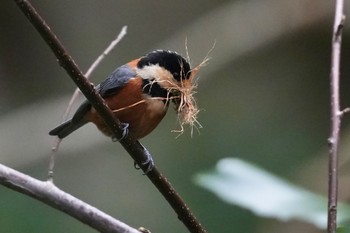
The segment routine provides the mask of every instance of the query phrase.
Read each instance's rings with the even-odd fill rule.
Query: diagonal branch
[[[32,197],[49,205],[56,209],[66,213],[75,218],[97,230],[100,232],[119,233],[140,233],[139,231],[118,220],[117,220],[96,208],[70,195],[56,187],[53,183],[48,181],[44,182],[33,178],[1,164],[0,165],[0,184],[12,189],[20,192]]]
[[[330,81],[331,89],[331,134],[329,140],[329,167],[328,190],[328,214],[327,233],[335,233],[337,225],[336,223],[337,217],[337,210],[338,188],[338,158],[339,136],[340,129],[341,123],[341,118],[345,111],[340,111],[339,85],[340,75],[340,57],[341,51],[342,31],[344,23],[345,17],[343,11],[344,0],[336,0],[335,4],[335,15],[333,31],[332,42],[331,65]]]
[[[92,64],[89,68],[85,74],[85,78],[89,79],[92,73],[102,61],[115,47],[123,38],[126,34],[127,30],[127,26],[124,26],[118,35],[103,52]],[[57,137],[55,137],[53,142],[52,151],[50,157],[49,167],[48,172],[48,179],[53,180],[53,173],[55,162],[56,152],[58,151],[61,141],[62,140]],[[67,108],[62,117],[62,123],[68,119],[68,116],[72,108],[74,102],[77,98],[79,95],[79,88],[76,88],[68,104]]]
[[[37,30],[56,56],[60,64],[66,71],[92,105],[97,111],[108,126],[117,138],[122,138],[123,132],[119,120],[115,118],[112,112],[105,103],[101,96],[97,94],[91,83],[86,79],[81,71],[56,36],[30,3],[26,0],[14,0],[31,23]],[[151,171],[147,173],[147,176],[162,194],[177,214],[179,219],[180,219],[191,233],[205,233],[206,231],[199,222],[191,211],[164,176],[159,171],[155,166]],[[141,168],[145,172],[147,168],[143,163],[147,158],[146,152],[143,146],[137,141],[128,135],[120,141],[122,145],[134,160]]]

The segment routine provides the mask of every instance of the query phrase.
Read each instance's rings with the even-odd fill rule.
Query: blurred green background
[[[151,151],[159,169],[166,175],[209,232],[227,233],[232,232],[322,232],[315,227],[299,221],[285,222],[255,216],[249,211],[224,203],[211,193],[195,185],[192,178],[195,174],[212,168],[221,157],[241,158],[319,194],[327,194],[327,139],[329,132],[329,81],[331,37],[334,7],[332,1],[295,0],[225,1],[99,1],[95,0],[77,1],[33,1],[33,4],[58,36],[84,72],[116,35],[124,25],[128,25],[128,33],[112,54],[107,57],[93,75],[92,82],[97,84],[118,66],[155,49],[170,49],[186,55],[185,44],[186,38],[192,65],[200,63],[214,44],[209,65],[201,69],[197,98],[201,111],[199,118],[203,128],[191,138],[189,131],[177,139],[170,131],[178,127],[175,112],[171,110],[157,129],[141,142]],[[75,87],[44,42],[12,1],[0,1],[0,162],[37,178],[45,180],[52,139],[46,133],[60,122],[61,116]],[[62,143],[56,163],[55,182],[60,188],[135,227],[143,226],[154,232],[187,232],[170,207],[145,176],[133,168],[133,163],[121,146],[98,133],[92,124],[74,133]],[[96,232],[79,222],[37,201],[0,186],[0,232]],[[349,179],[349,116],[342,121],[340,197],[345,202],[350,198],[348,185]],[[350,44],[349,23],[346,23],[343,43],[341,81],[342,106],[349,106]]]

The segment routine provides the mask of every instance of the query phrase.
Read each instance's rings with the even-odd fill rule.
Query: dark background
[[[326,195],[327,173],[327,138],[329,134],[329,83],[331,36],[333,20],[333,3],[307,0],[289,1],[131,1],[71,1],[31,1],[58,36],[84,72],[116,35],[124,25],[128,25],[128,33],[112,54],[108,56],[93,74],[92,81],[97,84],[118,66],[155,49],[172,49],[186,56],[185,44],[186,38],[192,65],[200,63],[215,43],[210,63],[201,70],[197,98],[201,111],[199,118],[203,128],[191,138],[189,131],[178,138],[170,131],[178,127],[175,112],[171,110],[157,129],[141,142],[153,153],[156,163],[183,197],[209,232],[320,232],[315,227],[301,222],[281,222],[257,217],[247,210],[224,203],[215,196],[193,183],[193,175],[212,168],[221,157],[237,157],[256,164],[269,171],[317,193]],[[75,87],[44,42],[12,1],[0,1],[0,162],[37,178],[45,180],[52,139],[46,133],[60,122],[61,116]],[[154,232],[187,232],[163,198],[141,172],[133,169],[133,162],[121,147],[99,133],[92,124],[73,134],[62,143],[58,156],[55,173],[55,182],[58,187],[135,227],[143,226]],[[68,216],[22,194],[0,187],[0,232],[93,232],[95,231]],[[342,128],[340,194],[342,200],[347,200],[348,162],[349,140],[348,117],[344,117]],[[341,94],[343,107],[349,106],[350,47],[347,22],[343,39]]]

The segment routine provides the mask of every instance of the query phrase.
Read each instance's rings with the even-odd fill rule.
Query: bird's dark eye
[[[174,71],[173,75],[176,80],[177,78],[178,76],[179,78],[179,73],[175,72]]]

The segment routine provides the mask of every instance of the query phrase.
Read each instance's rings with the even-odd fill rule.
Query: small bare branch
[[[341,111],[341,115],[342,117],[345,113],[346,114],[350,112],[350,108],[349,107],[344,109]]]
[[[92,73],[98,66],[102,61],[116,46],[119,42],[123,39],[127,32],[127,26],[124,26],[121,30],[119,34],[117,36],[103,52],[92,64],[89,68],[85,74],[85,78],[89,79]],[[48,175],[48,180],[53,181],[54,169],[56,152],[58,151],[61,141],[58,137],[54,137],[53,145],[51,149],[52,151],[50,157]],[[68,118],[69,114],[71,111],[73,104],[79,95],[80,91],[79,92],[79,88],[76,88],[68,104],[67,108],[62,117],[62,122],[66,121]]]
[[[100,232],[117,233],[139,233],[141,232],[116,219],[94,207],[84,202],[61,190],[52,183],[48,181],[44,182],[33,178],[1,164],[0,165],[0,184],[1,184],[9,188],[32,197],[56,209],[66,213],[75,218],[83,223],[88,225]]]
[[[329,167],[328,190],[328,212],[327,233],[335,233],[336,229],[338,192],[338,156],[339,138],[339,134],[341,122],[341,117],[345,111],[340,111],[339,85],[340,75],[340,62],[342,31],[344,23],[345,17],[343,11],[343,7],[344,3],[343,0],[336,0],[335,4],[335,15],[333,31],[332,43],[331,66],[330,80],[331,92],[331,134],[328,140],[329,144]]]
[[[123,39],[127,32],[127,26],[123,26],[123,27],[120,32],[117,36],[103,52],[92,64],[84,75],[88,80],[90,77],[94,70],[95,71],[99,64],[101,64],[102,60],[112,51],[119,42]],[[80,92],[78,88],[76,88],[70,100],[67,108],[65,112],[62,117],[62,120],[63,122],[67,120],[73,104]]]

